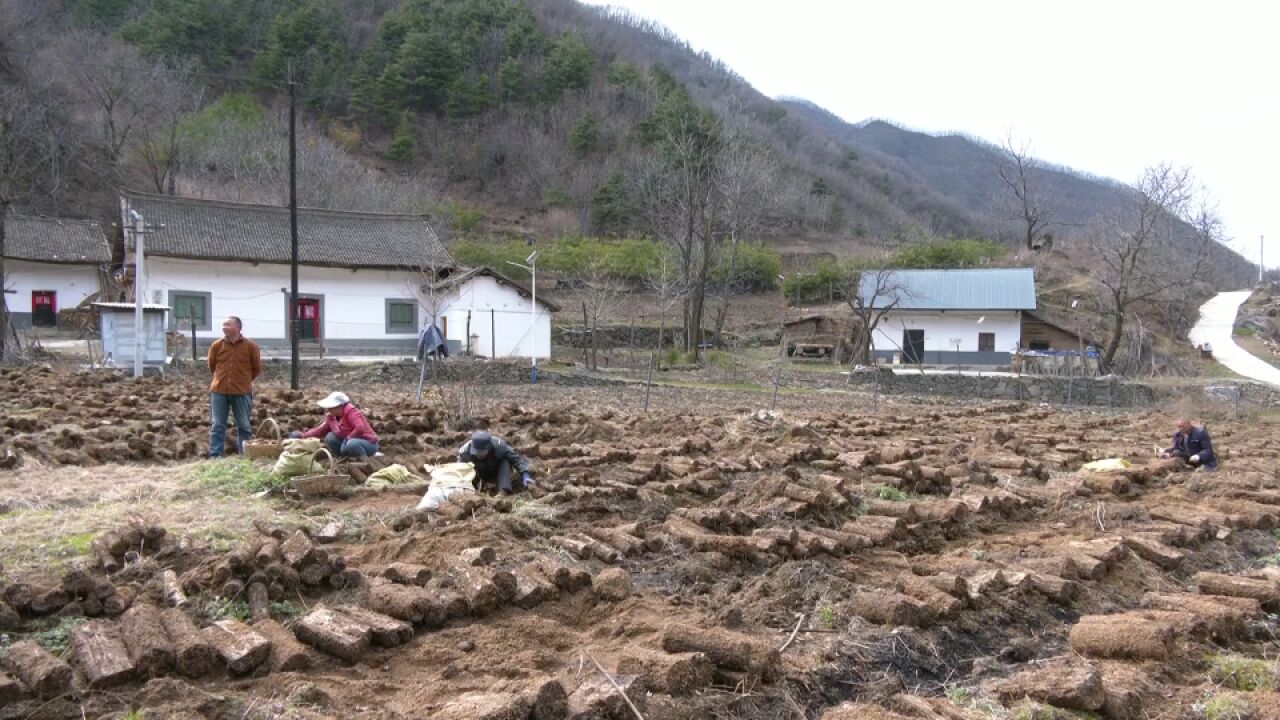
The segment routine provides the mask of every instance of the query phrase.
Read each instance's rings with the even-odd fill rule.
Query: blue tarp
[[[1029,350],[1020,352],[1023,356],[1032,357],[1078,357],[1081,353],[1077,350]],[[1100,357],[1100,352],[1095,348],[1091,346],[1085,348],[1084,353],[1084,357],[1092,359],[1096,359]]]

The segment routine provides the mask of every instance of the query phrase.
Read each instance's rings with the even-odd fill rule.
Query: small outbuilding
[[[135,324],[137,307],[132,303],[94,303],[93,307],[99,312],[103,359],[104,363],[120,366],[131,366],[134,362],[136,346]],[[144,338],[143,361],[145,365],[162,366],[167,360],[166,316],[170,308],[163,305],[143,305],[143,326]]]
[[[782,340],[786,356],[798,358],[819,359],[835,359],[841,348],[847,346],[851,333],[851,324],[848,319],[821,313],[813,313],[784,321]]]
[[[488,267],[479,267],[456,272],[444,280],[423,288],[424,304],[434,304],[437,324],[451,351],[493,358],[530,357],[532,352],[539,358],[549,358],[551,353],[551,315],[559,310],[558,306],[540,297],[533,313],[533,294],[529,288]]]
[[[5,220],[5,238],[4,249],[6,290],[14,291],[4,295],[12,325],[16,330],[58,327],[60,310],[74,308],[102,291],[111,256],[106,237],[100,224],[85,220],[32,216],[10,213]]]

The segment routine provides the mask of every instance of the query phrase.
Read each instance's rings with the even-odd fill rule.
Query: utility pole
[[[299,389],[299,336],[300,322],[298,318],[297,300],[299,292],[299,280],[298,276],[299,252],[297,221],[296,127],[296,93],[291,61],[288,81],[289,101],[289,199],[291,250],[291,286],[288,317],[291,351],[291,369],[290,378],[291,388],[295,390]]]
[[[1259,283],[1261,284],[1264,279],[1265,268],[1264,261],[1264,236],[1260,234],[1259,261]]]
[[[537,372],[536,339],[536,269],[537,249],[526,258],[527,265],[508,261],[507,264],[522,268],[530,272],[531,278],[531,298],[529,339],[531,356],[531,384],[537,384]]]
[[[6,337],[9,331],[9,316],[6,295],[8,291],[5,285],[5,267],[4,263],[5,247],[5,230],[9,204],[7,199],[8,194],[0,187],[0,362],[4,361],[6,353]]]
[[[128,213],[133,224],[132,228],[135,254],[133,290],[135,310],[134,377],[140,379],[143,375],[144,359],[146,347],[145,338],[145,320],[144,307],[146,303],[145,236],[159,230],[163,229],[165,225],[151,226],[146,225],[143,216],[131,207]]]
[[[134,272],[134,302],[135,308],[134,333],[135,337],[134,356],[134,378],[143,378],[144,370],[145,337],[144,328],[144,308],[146,293],[144,285],[145,272],[144,267],[144,249],[145,227],[143,217],[132,209],[130,213],[134,222],[135,257]]]

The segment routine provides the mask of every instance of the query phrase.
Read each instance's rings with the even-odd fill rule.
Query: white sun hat
[[[349,403],[350,400],[348,396],[341,392],[333,392],[325,398],[316,403],[324,409],[332,409]]]

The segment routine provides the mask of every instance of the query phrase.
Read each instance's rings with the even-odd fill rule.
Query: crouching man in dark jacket
[[[1211,471],[1219,466],[1208,432],[1202,427],[1195,427],[1186,418],[1177,420],[1177,430],[1173,436],[1171,448],[1165,450],[1161,456],[1166,458],[1175,457],[1180,458],[1194,467],[1203,467]]]
[[[505,495],[533,486],[528,461],[501,438],[492,436],[488,431],[476,431],[472,437],[459,451],[459,462],[471,462],[477,473],[476,485],[478,490],[482,491],[496,483],[498,490]],[[519,487],[515,487],[515,482],[519,482]]]

